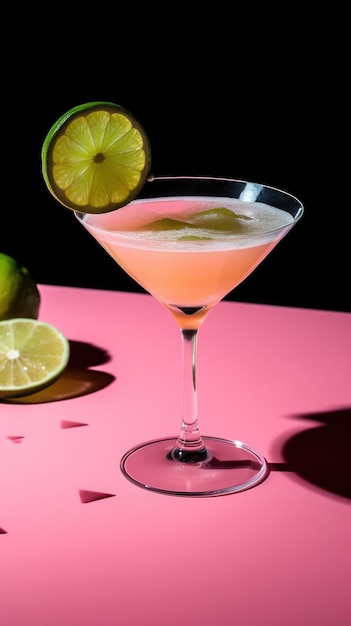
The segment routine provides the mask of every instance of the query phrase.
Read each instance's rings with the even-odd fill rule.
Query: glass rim
[[[185,182],[214,183],[226,183],[244,187],[243,188],[240,196],[227,196],[245,201],[256,202],[261,202],[267,204],[273,204],[264,198],[258,199],[261,193],[270,193],[294,204],[294,213],[290,212],[287,207],[274,204],[274,206],[288,211],[292,215],[295,225],[305,212],[305,207],[302,201],[294,194],[279,187],[246,179],[219,176],[197,175],[166,175],[158,176],[150,175],[136,196],[130,200],[127,204],[112,210],[118,210],[135,202],[150,197],[162,197],[160,196],[149,196],[148,193],[154,183],[178,183]],[[83,207],[80,209],[74,209],[76,216],[88,214]]]
[[[247,179],[220,176],[198,175],[164,175],[156,176],[151,174],[147,179],[143,187],[135,198],[131,202],[141,200],[149,196],[145,195],[153,183],[177,183],[185,182],[224,183],[243,186],[243,190],[240,197],[236,198],[246,201],[255,202],[262,202],[268,204],[272,203],[263,199],[257,199],[260,193],[265,192],[280,196],[282,199],[289,200],[295,204],[295,211],[292,215],[295,225],[305,212],[305,207],[303,202],[294,194],[281,188],[276,186]],[[288,210],[281,206],[276,207]]]
[[[75,210],[74,214],[78,221],[88,228],[86,220],[90,221],[88,230],[102,232],[106,230],[104,225],[96,223],[94,219],[103,214],[107,215],[128,209],[128,207],[153,199],[158,200],[184,196],[203,197],[217,196],[217,198],[242,200],[246,202],[259,203],[274,206],[290,214],[292,221],[287,224],[258,233],[244,234],[236,234],[235,242],[260,241],[264,238],[271,237],[275,234],[287,232],[299,221],[304,212],[304,207],[301,201],[290,193],[274,187],[259,183],[250,182],[245,180],[224,177],[204,176],[190,176],[153,176],[149,178],[138,195],[123,206],[110,211],[98,213],[85,212],[84,210]],[[230,186],[232,184],[240,187],[241,194],[231,195],[229,191],[222,194],[222,189],[218,190],[217,194],[212,192],[214,190],[191,190],[184,189],[168,190],[159,188],[155,196],[152,191],[152,185],[160,183],[162,188],[162,183],[179,184],[184,183],[208,183],[213,185],[226,183]],[[121,241],[134,240],[129,230],[123,228],[119,230],[114,230],[115,235]],[[171,249],[179,245],[179,240],[165,240],[161,242],[157,241],[157,246],[162,245]],[[230,238],[222,237],[218,234],[215,241],[231,247]],[[273,194],[276,200],[278,196],[279,202],[274,201],[261,197],[257,200],[255,199],[263,194]],[[156,243],[145,238],[142,243],[147,248],[152,247]],[[205,242],[200,240],[195,243],[199,249]]]

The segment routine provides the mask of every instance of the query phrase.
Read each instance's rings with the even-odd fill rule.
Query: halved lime
[[[151,151],[148,137],[142,126],[129,111],[114,103],[98,101],[76,106],[60,117],[50,129],[44,141],[41,155],[43,177],[50,192],[61,204],[70,209],[90,213],[103,213],[119,208],[130,202],[139,192],[145,183],[151,167]]]
[[[57,328],[47,323],[34,319],[16,318],[0,322],[0,398],[28,395],[50,385],[61,375],[68,363],[70,352],[69,341]]]

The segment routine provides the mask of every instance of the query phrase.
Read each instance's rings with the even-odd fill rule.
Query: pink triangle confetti
[[[110,497],[114,497],[115,494],[112,494],[100,492],[85,490],[79,490],[79,494],[81,502],[84,503],[88,503],[102,499],[108,498]]]
[[[0,534],[7,534],[7,531],[0,527]]]
[[[64,420],[62,420],[60,424],[61,428],[64,429],[79,427],[83,426],[87,426],[89,424],[79,422]]]
[[[24,436],[7,436],[7,440],[8,439],[14,443],[21,443],[24,438]]]

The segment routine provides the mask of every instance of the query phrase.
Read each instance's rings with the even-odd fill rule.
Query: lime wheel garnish
[[[102,101],[88,103],[76,106],[60,117],[50,129],[44,141],[41,155],[43,177],[50,192],[61,204],[72,210],[89,213],[104,213],[122,207],[135,198],[146,182],[151,166],[151,152],[149,139],[142,126],[129,111],[116,104]]]

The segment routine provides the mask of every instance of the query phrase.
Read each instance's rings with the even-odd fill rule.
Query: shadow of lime
[[[7,398],[1,399],[1,402],[15,404],[33,404],[55,402],[75,398],[93,393],[105,388],[115,380],[114,376],[106,372],[95,370],[90,368],[102,365],[110,361],[110,354],[105,350],[94,345],[82,342],[70,341],[70,358],[67,367],[59,378],[53,383],[47,387],[39,391],[29,395],[13,398]]]

